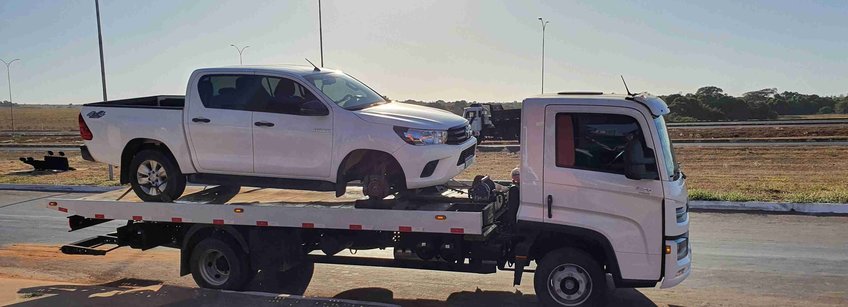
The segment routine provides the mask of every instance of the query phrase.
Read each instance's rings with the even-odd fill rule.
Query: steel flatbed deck
[[[126,189],[74,199],[55,198],[46,200],[47,208],[71,214],[72,230],[76,222],[84,227],[110,220],[128,220],[136,222],[156,222],[303,228],[373,231],[383,231],[483,235],[494,219],[497,203],[475,203],[456,190],[417,196],[406,199],[391,199],[374,202],[359,198],[362,194],[358,187],[351,187],[344,196],[336,198],[333,192],[321,192],[243,187],[237,190],[225,187],[211,187],[190,186],[182,198],[169,202],[142,202]]]

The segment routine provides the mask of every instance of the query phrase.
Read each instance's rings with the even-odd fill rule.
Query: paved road
[[[691,235],[694,253],[693,274],[680,286],[670,289],[616,289],[610,298],[610,306],[629,305],[645,306],[668,305],[784,306],[794,305],[845,306],[848,301],[848,217],[819,217],[792,215],[776,215],[693,213]],[[0,191],[0,276],[7,271],[16,272],[27,266],[34,267],[26,274],[45,279],[66,278],[70,281],[88,279],[98,280],[109,285],[116,283],[152,283],[161,285],[153,295],[121,296],[132,300],[117,302],[124,303],[158,305],[153,299],[195,293],[192,299],[198,299],[198,293],[190,277],[178,277],[177,251],[159,248],[144,252],[122,249],[104,257],[58,255],[55,246],[33,247],[20,243],[60,244],[113,230],[121,222],[114,222],[73,233],[66,233],[66,221],[60,213],[42,209],[42,202],[32,200],[57,195],[52,193]],[[485,275],[332,265],[318,265],[307,295],[312,296],[394,303],[406,306],[491,306],[495,305],[532,306],[535,301],[531,274],[526,274],[522,285],[512,288],[510,271]],[[9,259],[22,249],[34,262]],[[385,251],[363,251],[358,254],[389,256]],[[98,287],[70,287],[78,291],[98,289]],[[225,300],[202,291],[202,297]],[[57,291],[53,285],[53,293],[69,293],[74,291]],[[90,305],[96,301],[82,301]]]

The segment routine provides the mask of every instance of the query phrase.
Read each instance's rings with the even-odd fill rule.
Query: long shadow
[[[420,299],[397,299],[393,297],[393,291],[383,288],[360,288],[344,291],[333,298],[392,304],[397,304],[402,306],[427,307],[460,306],[481,306],[538,306],[536,295],[532,294],[525,294],[518,291],[513,292],[503,291],[485,291],[481,290],[456,292],[449,295],[448,300]],[[634,289],[616,289],[611,291],[606,301],[606,306],[658,306],[640,292]]]
[[[282,296],[266,293],[244,293],[165,285],[161,281],[140,279],[121,279],[98,285],[53,285],[32,287],[19,290],[18,294],[22,301],[9,305],[19,307],[51,306],[144,306],[320,306],[360,306],[392,304],[403,306],[426,307],[461,306],[537,306],[536,295],[518,292],[500,291],[463,291],[450,294],[446,300],[428,299],[408,299],[394,298],[393,291],[383,288],[360,288],[344,291],[329,299]],[[634,289],[617,289],[610,292],[606,306],[656,306],[652,301]],[[358,301],[362,304],[349,301]]]
[[[137,279],[122,279],[99,285],[53,285],[25,288],[18,291],[18,295],[23,301],[9,305],[18,307],[53,306],[119,306],[123,307],[138,306],[142,307],[159,306],[184,306],[188,307],[201,306],[354,306],[368,306],[368,304],[355,304],[337,300],[330,302],[325,299],[294,297],[262,293],[244,293],[193,288],[165,285],[160,281]]]

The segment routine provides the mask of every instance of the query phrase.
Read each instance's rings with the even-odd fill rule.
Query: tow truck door
[[[606,237],[614,250],[620,266],[622,278],[638,280],[656,280],[660,278],[662,239],[662,214],[663,186],[659,178],[637,180],[627,179],[623,173],[624,145],[628,134],[636,134],[645,141],[648,148],[657,148],[650,137],[646,141],[644,135],[651,136],[651,128],[648,121],[641,112],[633,108],[590,105],[550,105],[546,108],[545,116],[543,200],[545,204],[543,220],[547,223],[590,229]]]

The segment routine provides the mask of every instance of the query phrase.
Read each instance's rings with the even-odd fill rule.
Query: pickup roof
[[[329,191],[344,194],[347,182],[361,180],[364,194],[377,200],[394,193],[444,184],[474,162],[476,140],[472,135],[466,119],[439,109],[389,101],[358,80],[340,71],[302,66],[260,67],[237,67],[197,69],[189,79],[185,96],[155,96],[87,104],[82,108],[79,120],[81,135],[85,141],[82,151],[85,159],[121,165],[120,182],[131,184],[136,194],[145,201],[172,201],[182,194],[187,181],[205,184],[239,185]]]

